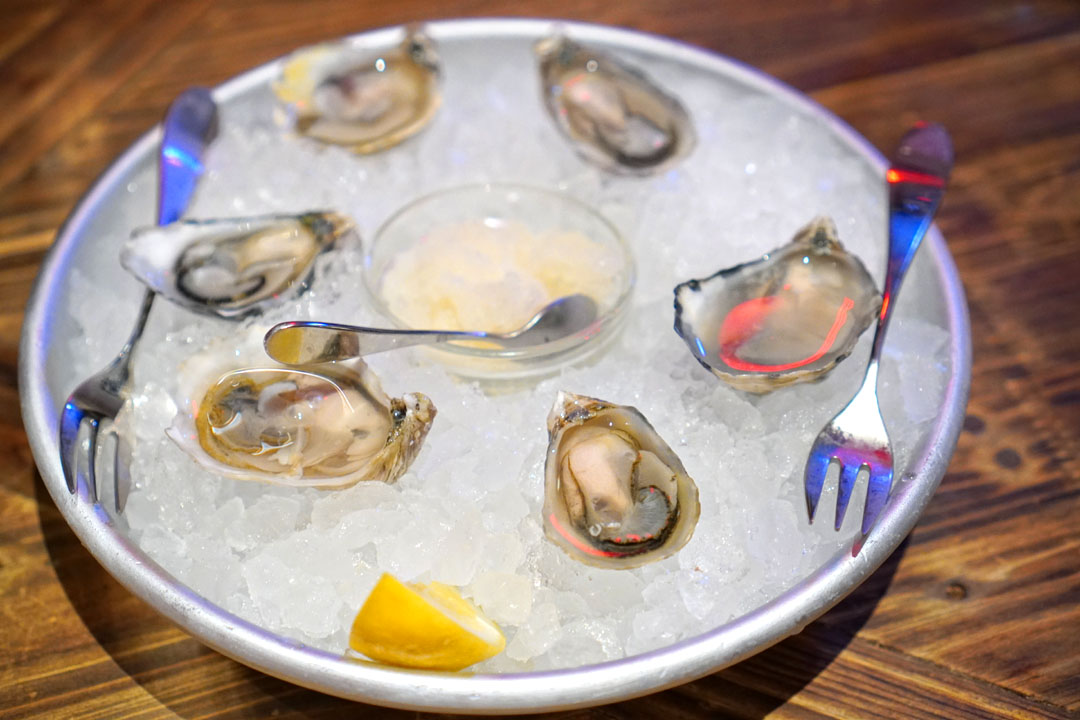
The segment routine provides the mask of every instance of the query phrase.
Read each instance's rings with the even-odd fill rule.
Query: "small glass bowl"
[[[481,222],[489,228],[499,228],[509,223],[524,227],[532,234],[563,231],[577,231],[603,246],[616,258],[611,299],[601,300],[596,321],[583,331],[559,340],[525,348],[506,349],[453,342],[433,346],[436,357],[460,375],[479,378],[519,378],[550,372],[559,366],[580,360],[605,345],[619,326],[628,306],[635,279],[635,269],[632,254],[622,235],[609,221],[587,205],[573,198],[553,191],[517,184],[488,183],[455,187],[435,192],[412,201],[390,217],[377,232],[365,256],[364,282],[378,309],[397,327],[415,329],[445,329],[441,328],[414,328],[392,312],[381,290],[383,279],[395,258],[432,232],[464,223]],[[588,287],[574,290],[591,295]]]

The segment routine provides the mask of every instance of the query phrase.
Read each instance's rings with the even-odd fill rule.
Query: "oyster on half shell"
[[[302,367],[283,367],[261,356],[261,332],[249,334],[238,348],[222,338],[182,364],[177,413],[166,434],[201,465],[224,477],[296,486],[343,488],[364,480],[392,482],[402,475],[418,453],[437,411],[427,396],[415,392],[396,399],[387,396],[373,372],[361,361]]]
[[[675,329],[701,364],[737,389],[761,394],[789,384],[819,379],[850,353],[862,332],[873,322],[881,306],[881,297],[871,277],[859,259],[846,251],[838,240],[835,225],[828,217],[819,217],[796,233],[792,241],[759,259],[717,272],[708,278],[686,281],[675,288]]]
[[[322,142],[346,146],[359,154],[373,153],[395,145],[422,129],[432,118],[440,103],[438,88],[439,64],[433,41],[419,28],[408,28],[403,42],[395,49],[381,53],[360,49],[347,42],[322,44],[299,50],[286,59],[280,77],[273,86],[278,98],[287,105],[297,132]]]
[[[310,282],[316,257],[331,248],[344,236],[353,232],[353,222],[344,216],[329,212],[309,212],[299,215],[282,215],[215,220],[181,221],[167,225],[136,230],[121,251],[121,264],[152,290],[183,306],[200,313],[232,318],[259,312],[268,305],[303,291]]]
[[[548,418],[549,444],[545,467],[544,525],[547,537],[578,561],[598,567],[615,569],[636,567],[667,557],[679,550],[691,538],[700,513],[697,488],[677,456],[637,409],[560,391]]]
[[[580,155],[610,172],[640,175],[656,172],[671,165],[689,153],[695,142],[695,133],[688,113],[677,99],[660,88],[641,72],[610,56],[557,35],[541,40],[536,46],[546,108],[560,130],[571,142]]]

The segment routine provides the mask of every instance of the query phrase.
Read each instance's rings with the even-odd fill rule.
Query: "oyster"
[[[182,365],[178,411],[166,433],[197,462],[214,473],[236,479],[255,480],[286,485],[343,488],[365,480],[395,481],[409,466],[419,451],[437,411],[429,399],[418,392],[398,398],[387,397],[374,373],[359,361],[296,368],[277,365],[261,356],[261,333],[249,334],[238,349],[221,339]]]
[[[700,511],[697,488],[676,455],[637,409],[560,391],[548,418],[549,445],[545,468],[544,524],[547,536],[575,560],[601,568],[634,568],[668,556],[680,549],[692,536]]]
[[[608,171],[624,174],[648,174],[669,166],[690,152],[695,142],[695,134],[689,115],[678,100],[658,87],[641,72],[605,54],[579,45],[561,36],[554,36],[541,41],[536,45],[546,107],[559,128],[583,157]]]
[[[327,212],[310,212],[295,216],[268,216],[239,219],[185,221],[135,231],[120,254],[123,266],[151,289],[194,311],[229,318],[255,313],[284,296],[300,293],[309,284],[316,257],[333,246],[339,239],[353,230],[353,223],[347,217]]]
[[[322,142],[347,146],[359,153],[372,153],[393,146],[422,129],[433,116],[440,103],[438,88],[438,59],[431,38],[416,28],[408,30],[405,38],[398,48],[381,54],[362,50],[345,43],[324,44],[298,50],[285,61],[281,77],[273,86],[278,98],[289,106],[297,131]]]
[[[882,302],[874,282],[859,259],[845,251],[837,237],[836,227],[828,217],[818,217],[798,232],[789,244],[766,254],[763,258],[717,272],[709,278],[684,282],[675,288],[675,329],[698,360],[714,374],[740,390],[763,393],[784,385],[817,379],[850,354],[860,335],[875,319]]]

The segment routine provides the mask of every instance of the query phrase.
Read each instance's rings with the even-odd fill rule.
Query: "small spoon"
[[[455,340],[484,340],[493,342],[508,350],[546,344],[586,330],[597,318],[598,308],[594,300],[586,295],[574,294],[557,299],[540,310],[521,328],[508,333],[473,331],[410,330],[363,327],[312,321],[296,321],[279,323],[269,330],[264,339],[264,347],[269,357],[284,364],[299,365],[337,361],[415,345],[440,343]]]

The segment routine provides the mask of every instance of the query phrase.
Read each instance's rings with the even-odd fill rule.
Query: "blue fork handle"
[[[197,180],[202,173],[204,150],[217,134],[217,108],[207,88],[191,88],[180,95],[171,105],[164,121],[164,135],[159,157],[159,180],[158,225],[167,225],[177,220],[184,212],[194,191]]]
[[[176,221],[185,211],[204,167],[203,160],[205,149],[216,136],[218,129],[217,107],[208,88],[196,87],[185,91],[172,102],[165,117],[162,145],[159,152],[158,173],[158,225],[165,225]],[[115,393],[127,383],[127,356],[144,330],[154,300],[154,292],[148,289],[142,297],[139,313],[126,343],[113,363],[117,371],[109,378]]]
[[[871,362],[875,363],[879,360],[886,328],[894,308],[894,299],[900,288],[901,283],[942,198],[953,163],[953,149],[949,134],[940,124],[920,124],[904,134],[887,175],[889,194],[889,256],[884,286],[883,299],[871,354]]]
[[[158,225],[166,225],[176,221],[185,211],[204,167],[203,158],[207,146],[216,137],[218,129],[217,107],[208,88],[196,87],[185,91],[173,101],[168,110],[164,122],[163,138],[158,160]],[[126,356],[143,332],[153,302],[154,292],[149,290],[144,293],[140,306],[140,311],[128,340],[115,362],[126,363]],[[127,382],[126,372],[123,377],[116,378],[121,386]]]

